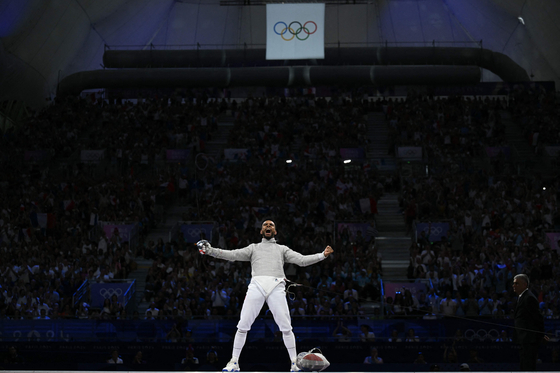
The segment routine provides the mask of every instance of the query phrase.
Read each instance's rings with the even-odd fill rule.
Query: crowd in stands
[[[315,139],[306,128],[312,127],[325,138],[329,130],[338,131],[337,142],[355,147],[366,138],[366,102],[341,99],[329,101],[304,98],[293,100],[256,98],[229,107],[235,119],[227,147],[249,149],[244,159],[218,160],[215,167],[210,167],[190,184],[188,205],[195,206],[184,220],[215,221],[216,227],[212,239],[213,246],[230,249],[241,247],[260,240],[259,232],[263,217],[273,216],[279,231],[278,240],[304,254],[321,252],[328,243],[335,241],[332,232],[334,221],[347,219],[373,222],[375,211],[362,211],[357,202],[363,198],[379,198],[385,187],[394,187],[394,180],[383,178],[361,166],[351,169],[344,166],[335,143],[311,140],[303,142],[308,146],[303,149],[294,149],[289,145],[308,136]],[[188,250],[180,239],[171,243],[148,243],[147,252],[156,253],[157,258],[148,276],[150,287],[148,295],[159,315],[179,314],[185,316],[217,318],[238,313],[250,278],[249,263],[230,263],[200,256],[196,250]],[[343,236],[335,259],[304,269],[292,265],[287,268],[288,278],[306,286],[295,291],[290,306],[293,315],[317,318],[328,316],[357,316],[360,312],[359,299],[379,300],[381,267],[373,243],[373,237],[364,231],[355,243]],[[343,122],[351,127],[347,132],[340,131],[341,118],[349,118]],[[284,161],[294,158],[292,164]]]
[[[448,222],[450,232],[440,240],[434,240],[427,231],[421,232],[410,250],[409,278],[417,280],[428,279],[433,289],[420,294],[395,297],[392,308],[402,314],[440,314],[454,316],[484,316],[511,319],[515,306],[515,297],[510,288],[516,273],[526,273],[531,277],[533,291],[538,295],[543,316],[550,318],[559,318],[558,282],[560,274],[560,264],[554,243],[549,243],[544,233],[560,230],[560,215],[557,204],[559,188],[558,179],[546,180],[539,176],[508,173],[495,174],[491,171],[461,166],[461,158],[450,158],[452,163],[427,177],[404,181],[401,203],[410,228],[412,221],[433,222]],[[495,128],[506,110],[522,113],[537,111],[538,95],[518,95],[508,106],[502,101],[490,99],[478,103],[492,109],[479,117],[480,127]],[[447,112],[456,113],[453,123],[464,123],[468,105],[462,100],[447,102],[444,106],[442,127],[447,122]],[[494,139],[482,134],[475,141],[478,147],[495,145]],[[434,114],[432,106],[427,104],[422,108],[420,102],[416,114],[427,118]],[[441,142],[432,146],[435,152],[439,153],[455,147]],[[395,105],[395,115],[399,115],[405,106]],[[436,129],[440,124],[433,115],[431,119]]]
[[[105,282],[127,278],[137,254],[136,247],[132,247],[114,231],[107,237],[100,222],[131,222],[139,227],[140,242],[157,222],[157,207],[169,202],[175,193],[175,183],[182,171],[180,165],[170,165],[143,172],[139,166],[143,161],[144,150],[157,157],[161,146],[168,146],[178,130],[174,127],[180,122],[189,124],[181,127],[193,133],[192,138],[211,135],[211,128],[199,128],[198,123],[204,123],[197,115],[205,115],[204,105],[185,105],[181,112],[173,105],[162,104],[162,100],[149,100],[137,106],[124,102],[69,98],[53,104],[31,116],[20,126],[6,131],[2,138],[2,182],[0,229],[0,317],[13,319],[36,318],[82,317],[90,312],[72,303],[72,296],[84,281]],[[100,172],[95,173],[79,160],[79,152],[83,149],[101,149],[107,149],[106,162],[99,163]],[[25,163],[26,151],[45,151],[46,156]]]
[[[431,285],[424,294],[405,294],[387,300],[387,316],[442,314],[452,315],[510,317],[514,303],[509,291],[513,274],[524,272],[530,276],[546,316],[558,317],[558,255],[542,237],[544,231],[560,228],[556,195],[558,188],[538,178],[493,173],[475,168],[471,158],[484,156],[483,147],[505,145],[504,127],[500,112],[509,108],[505,99],[434,99],[414,94],[405,100],[367,100],[339,96],[328,100],[304,96],[291,99],[249,98],[240,102],[211,99],[202,95],[195,100],[145,99],[137,104],[76,99],[56,103],[32,117],[23,129],[6,134],[1,141],[9,151],[51,148],[51,164],[84,148],[106,148],[105,172],[100,176],[78,164],[61,173],[42,170],[21,176],[21,170],[4,156],[0,256],[0,318],[28,318],[51,317],[132,317],[113,299],[96,312],[71,302],[72,295],[85,279],[96,282],[128,277],[136,256],[153,259],[144,296],[152,305],[140,318],[179,319],[237,317],[250,277],[250,264],[222,261],[200,255],[180,236],[171,242],[145,242],[139,247],[131,247],[116,235],[105,237],[98,221],[133,221],[140,225],[142,239],[158,222],[159,208],[174,199],[179,185],[181,203],[190,207],[183,220],[216,222],[211,245],[232,250],[260,240],[258,232],[264,217],[274,217],[280,242],[304,254],[321,252],[327,244],[336,243],[334,258],[306,268],[287,266],[286,277],[300,284],[290,295],[291,314],[315,319],[359,316],[362,302],[381,301],[382,262],[375,246],[375,204],[363,210],[359,200],[377,201],[386,191],[400,191],[403,214],[411,234],[414,221],[449,221],[450,235],[434,243],[429,234],[421,234],[411,248],[410,280],[427,279]],[[398,175],[382,176],[366,163],[344,164],[338,148],[367,147],[367,112],[383,111],[393,132],[393,144],[423,146],[434,169],[430,176],[400,181]],[[207,168],[165,163],[165,149],[191,148],[193,156],[204,150],[223,114],[235,118],[226,148],[247,149],[241,158],[212,160]],[[337,221],[371,222],[371,229],[357,234],[336,230]],[[170,331],[169,340],[180,338]],[[38,218],[47,220],[46,228]]]
[[[512,97],[512,105],[510,105],[510,110],[512,118],[516,121],[523,130],[523,134],[528,144],[532,146],[535,152],[540,155],[544,155],[544,146],[556,146],[560,145],[560,124],[558,123],[559,111],[559,104],[557,95],[553,92],[540,91],[530,95],[516,95]]]

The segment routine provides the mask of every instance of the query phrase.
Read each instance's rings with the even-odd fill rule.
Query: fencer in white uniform
[[[286,246],[276,243],[275,237],[277,233],[274,222],[270,220],[265,220],[262,225],[261,232],[262,242],[252,244],[244,248],[233,250],[213,249],[207,241],[199,241],[197,245],[201,254],[206,254],[216,258],[232,261],[251,261],[252,276],[241,311],[233,346],[232,358],[223,370],[225,372],[236,372],[240,371],[238,360],[246,340],[247,334],[266,301],[275,321],[283,335],[283,340],[291,360],[291,371],[299,371],[296,365],[297,355],[295,337],[292,331],[290,314],[285,291],[285,276],[283,268],[285,263],[291,263],[301,266],[306,266],[320,262],[329,256],[334,250],[328,245],[323,252],[310,255],[303,255],[290,249]]]

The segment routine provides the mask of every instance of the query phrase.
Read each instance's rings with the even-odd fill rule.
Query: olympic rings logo
[[[500,337],[500,333],[498,330],[494,329],[488,330],[480,329],[476,331],[472,329],[469,329],[465,331],[464,336],[467,340],[472,341],[481,341],[488,340],[493,341],[499,338]]]
[[[99,295],[107,299],[111,297],[113,295],[121,296],[123,291],[119,288],[114,289],[112,288],[103,288],[99,290]]]
[[[431,227],[431,229],[428,227],[424,227],[423,231],[429,234],[432,234],[439,235],[443,233],[443,228],[441,227]]]
[[[318,28],[316,23],[312,21],[306,21],[303,25],[297,21],[293,21],[288,26],[285,22],[279,21],[274,25],[273,30],[276,34],[281,36],[282,39],[286,41],[290,41],[296,38],[301,41],[304,41],[308,39],[310,35],[314,34]],[[316,28],[311,32],[307,25],[311,24]],[[284,26],[279,33],[276,26],[280,25]],[[291,26],[295,24],[300,26],[294,30]],[[291,34],[291,37],[287,38],[283,35],[289,34],[287,33]],[[306,36],[304,37],[298,36],[303,32]]]
[[[206,233],[206,230],[202,229],[194,229],[190,228],[192,229],[188,229],[187,233],[191,236],[194,237],[194,236],[198,236],[202,233]]]

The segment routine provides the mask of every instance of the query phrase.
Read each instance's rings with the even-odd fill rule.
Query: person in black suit
[[[514,277],[513,288],[518,297],[514,315],[515,327],[515,339],[517,343],[521,345],[520,358],[520,371],[536,371],[536,366],[539,346],[543,340],[547,339],[544,333],[544,319],[539,310],[539,303],[536,297],[529,289],[529,279],[527,275],[523,274],[519,274]]]

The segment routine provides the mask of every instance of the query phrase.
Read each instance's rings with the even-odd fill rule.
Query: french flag
[[[30,213],[30,220],[33,227],[38,228],[46,229],[50,229],[54,228],[56,220],[54,214],[50,213],[37,213],[34,211]]]
[[[378,212],[377,209],[377,203],[375,199],[371,198],[363,198],[359,200],[359,206],[362,213],[371,213],[375,214]]]

